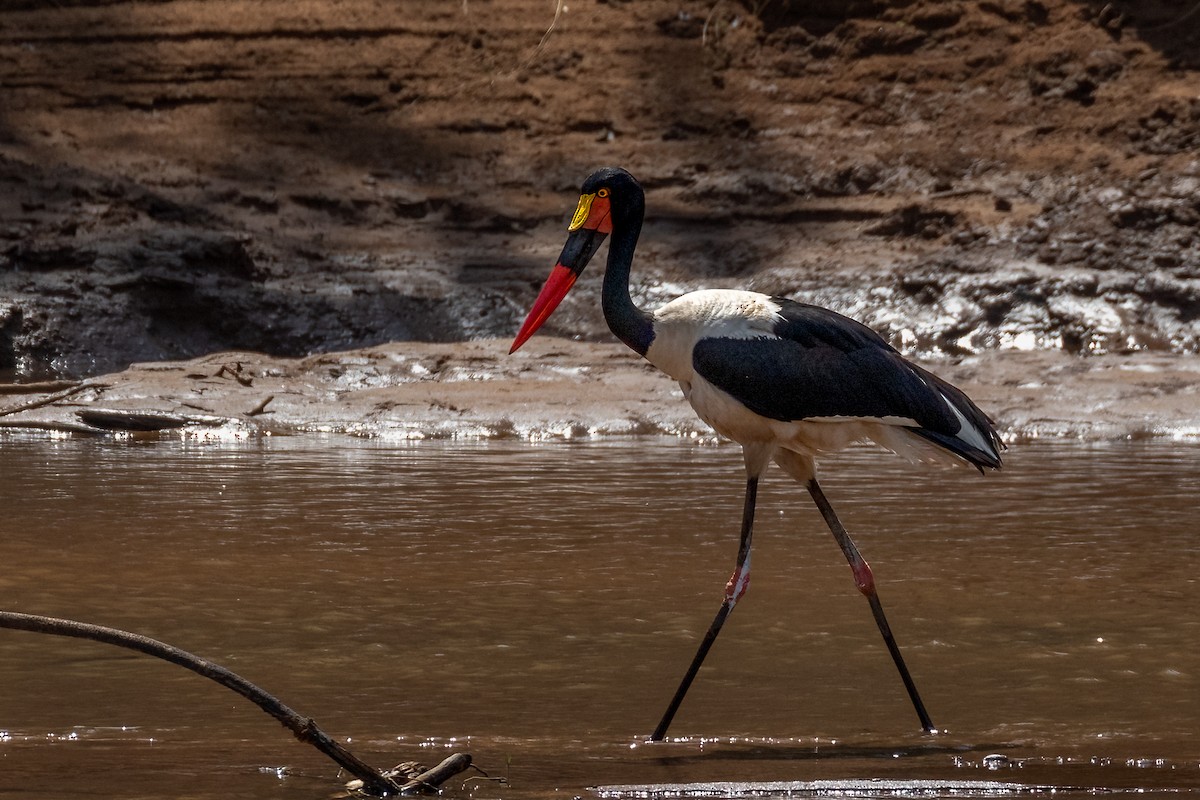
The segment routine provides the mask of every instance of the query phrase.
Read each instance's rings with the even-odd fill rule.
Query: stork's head
[[[614,230],[614,224],[620,229],[628,227],[627,221],[640,220],[645,198],[640,186],[630,173],[620,168],[607,167],[596,171],[584,181],[576,210],[568,227],[568,238],[558,259],[515,339],[510,351],[514,352],[529,339],[548,318],[566,295],[605,239]]]

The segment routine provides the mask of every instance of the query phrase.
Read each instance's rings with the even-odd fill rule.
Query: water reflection
[[[739,451],[672,440],[402,445],[306,438],[219,444],[0,439],[1,604],[5,609],[69,617],[135,630],[212,658],[267,688],[381,765],[414,758],[433,762],[458,747],[511,784],[471,783],[472,793],[505,797],[577,793],[592,785],[713,780],[976,779],[1055,785],[1194,789],[1200,785],[1200,617],[1197,602],[1197,449],[1161,443],[1026,446],[1012,450],[1000,475],[916,470],[898,459],[862,449],[827,463],[823,483],[874,568],[896,634],[942,736],[924,737],[841,556],[801,488],[774,472],[762,487],[753,582],[679,713],[671,745],[643,745],[717,606],[734,557],[743,485]],[[179,669],[98,645],[0,630],[0,792],[57,796],[44,777],[69,773],[94,796],[309,797],[327,795],[332,770],[244,701]]]

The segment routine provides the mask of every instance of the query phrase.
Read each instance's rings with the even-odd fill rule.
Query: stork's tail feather
[[[985,467],[996,470],[1002,468],[1002,460],[996,447],[990,448],[986,451],[965,441],[957,436],[951,436],[923,428],[910,428],[909,431],[959,456],[978,468],[982,475]]]
[[[985,467],[997,470],[1002,467],[1001,452],[1005,447],[994,427],[993,421],[959,388],[918,367],[913,366],[928,382],[935,386],[958,422],[958,430],[953,432],[922,427],[912,428],[911,432],[955,454],[977,467],[982,474]]]

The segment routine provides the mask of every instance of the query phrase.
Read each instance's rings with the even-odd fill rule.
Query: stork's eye
[[[609,196],[609,190],[606,188],[600,188],[597,192],[597,196],[601,198],[605,198]]]

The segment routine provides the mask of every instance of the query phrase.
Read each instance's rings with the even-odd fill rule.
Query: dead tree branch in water
[[[400,789],[401,793],[407,795],[420,793],[424,791],[435,793],[443,782],[473,766],[470,755],[465,753],[454,753],[432,768],[427,768],[415,762],[405,762],[382,772],[387,777],[396,781],[405,780]],[[355,780],[347,783],[347,789],[354,792],[362,791],[362,781]],[[487,774],[478,768],[473,768],[486,778]]]
[[[412,778],[401,787],[401,793],[406,794],[412,794],[427,791],[436,791],[438,786],[450,778],[464,771],[471,766],[471,759],[469,755],[464,753],[457,753],[448,757],[434,767],[426,770]]]
[[[248,699],[289,729],[300,741],[311,744],[361,781],[363,791],[376,795],[411,794],[445,780],[467,768],[472,760],[466,753],[453,763],[455,770],[443,769],[450,759],[421,776],[423,781],[411,781],[403,786],[362,761],[340,744],[332,739],[310,718],[302,716],[270,694],[231,671],[205,659],[154,639],[122,630],[69,620],[0,610],[0,627],[96,641],[134,650],[181,666],[228,688]]]
[[[471,765],[471,757],[464,753],[457,753],[448,757],[434,767],[422,772],[404,784],[401,788],[402,794],[412,794],[424,791],[436,791],[438,786],[450,778],[468,769]]]

